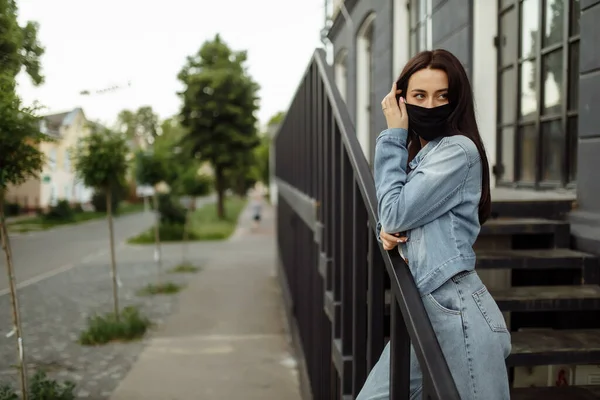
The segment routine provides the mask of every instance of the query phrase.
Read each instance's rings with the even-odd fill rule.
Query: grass
[[[235,230],[240,213],[244,208],[246,203],[245,199],[237,197],[228,197],[225,201],[226,218],[220,221],[217,216],[216,203],[208,204],[200,208],[193,213],[190,221],[191,225],[188,239],[191,241],[198,241],[221,240],[227,239]],[[179,242],[183,240],[183,227],[180,225],[160,225],[160,234],[161,242]],[[150,244],[154,243],[154,228],[150,228],[140,234],[129,239],[127,243],[134,244]]]
[[[138,295],[143,296],[149,296],[163,294],[174,294],[179,292],[184,286],[171,282],[166,282],[159,284],[149,284],[140,290],[138,291]]]
[[[99,345],[117,341],[131,341],[141,338],[146,332],[151,325],[150,320],[140,314],[139,310],[134,307],[126,307],[120,314],[119,319],[112,313],[94,316],[88,319],[88,328],[80,334],[79,343],[85,345]]]
[[[200,269],[199,267],[195,266],[190,263],[183,263],[173,267],[170,271],[169,269],[169,273],[195,273],[199,271]]]
[[[8,227],[11,232],[18,232],[22,233],[34,231],[41,231],[50,229],[61,226],[81,223],[92,220],[100,219],[106,217],[106,213],[102,212],[80,212],[74,214],[74,218],[69,220],[50,220],[46,219],[42,216],[37,216],[29,218],[25,218],[8,224]],[[120,216],[143,211],[145,205],[141,204],[124,203],[119,206],[119,212],[114,216]]]

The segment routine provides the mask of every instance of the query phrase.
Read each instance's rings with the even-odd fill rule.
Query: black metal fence
[[[458,400],[459,396],[411,274],[398,252],[386,252],[374,236],[377,217],[374,181],[368,164],[363,154],[347,111],[334,82],[332,68],[326,64],[324,50],[318,49],[313,56],[275,140],[275,172],[278,186],[277,231],[281,281],[303,351],[310,389],[314,399],[354,399],[359,392],[369,371],[377,361],[387,338],[391,338],[391,400],[409,399],[409,383],[410,343],[414,345],[424,376],[424,399]],[[390,288],[391,321],[386,315],[386,288]]]

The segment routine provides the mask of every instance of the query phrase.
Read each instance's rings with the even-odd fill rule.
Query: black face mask
[[[425,141],[430,141],[439,137],[450,135],[450,130],[448,124],[448,119],[454,108],[450,103],[444,105],[432,108],[427,108],[409,104],[406,104],[409,120],[409,128]]]

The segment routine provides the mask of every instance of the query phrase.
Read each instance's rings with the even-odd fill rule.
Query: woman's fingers
[[[381,241],[386,240],[390,242],[397,243],[402,243],[406,242],[408,238],[405,236],[399,236],[399,234],[390,234],[383,231],[380,232],[380,238],[383,240]]]
[[[400,97],[399,105],[401,113],[403,117],[408,115],[406,110],[406,106],[405,99],[402,97]]]
[[[390,234],[383,231],[380,232],[380,238],[382,242],[383,246],[385,250],[392,250],[399,245],[398,244],[407,242],[409,239],[405,236],[401,236],[400,237],[398,233],[394,234]]]

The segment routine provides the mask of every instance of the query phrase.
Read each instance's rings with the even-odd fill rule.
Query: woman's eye
[[[417,94],[416,93],[415,98],[419,99],[419,100],[424,98],[423,94]]]
[[[446,93],[439,96],[443,99],[447,99],[448,98],[448,94]]]

